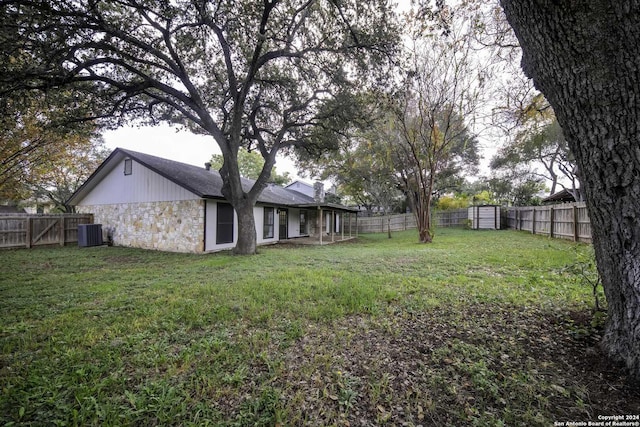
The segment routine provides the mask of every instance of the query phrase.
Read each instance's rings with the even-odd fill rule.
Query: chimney
[[[211,163],[209,162],[207,162],[203,165],[205,165],[205,169],[208,171],[210,171],[211,167]]]
[[[317,181],[314,184],[314,199],[316,203],[324,203],[325,199],[324,183]]]

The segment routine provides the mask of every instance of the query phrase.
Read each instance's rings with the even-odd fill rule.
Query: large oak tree
[[[153,0],[130,0],[24,1],[2,1],[1,10],[12,43],[38,61],[15,74],[23,87],[44,89],[86,82],[94,82],[101,115],[127,120],[135,117],[151,123],[168,121],[212,137],[223,155],[224,163],[220,170],[223,180],[222,192],[237,212],[239,233],[235,252],[243,254],[256,253],[256,239],[253,208],[260,193],[266,186],[278,152],[324,142],[314,137],[314,128],[321,127],[325,136],[362,109],[353,107],[357,92],[385,82],[384,73],[398,44],[399,31],[389,0],[361,2],[356,0],[219,0],[178,0],[169,2]],[[240,147],[259,151],[266,162],[252,189],[242,189],[237,158]]]
[[[640,94],[640,2],[636,0],[586,0],[564,1],[542,0],[501,0],[505,13],[517,36],[523,51],[522,66],[553,107],[580,170],[592,227],[594,249],[608,304],[608,317],[602,345],[610,356],[625,363],[635,377],[640,378]]]

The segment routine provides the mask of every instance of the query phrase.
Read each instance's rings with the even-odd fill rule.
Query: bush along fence
[[[501,228],[529,231],[533,234],[545,235],[551,237],[591,243],[591,226],[585,202],[542,206],[528,207],[507,207],[501,209]],[[416,228],[416,222],[412,213],[397,215],[369,217],[358,217],[358,233],[367,233],[387,232],[390,227],[392,231],[401,231]],[[434,215],[436,227],[470,227],[469,209],[460,209],[458,210],[435,211]]]
[[[9,215],[0,215],[0,248],[29,248],[38,246],[55,245],[63,245],[78,242],[78,224],[93,224],[93,214],[58,214],[54,215],[44,214],[33,215],[29,214],[13,214]]]

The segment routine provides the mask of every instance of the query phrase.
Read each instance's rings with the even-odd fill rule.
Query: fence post
[[[522,230],[522,216],[520,208],[517,208],[518,216],[518,225],[517,229],[520,230]]]
[[[66,221],[64,216],[58,220],[59,230],[59,242],[60,246],[64,246],[65,242],[65,237]]]
[[[32,219],[29,215],[26,219],[26,233],[25,240],[26,248],[31,248],[32,230]]]
[[[535,233],[536,227],[536,207],[532,208],[532,234],[537,234]]]
[[[550,217],[549,234],[550,238],[553,238],[554,236],[554,225],[555,217],[554,212],[555,212],[553,207],[550,207],[549,216]]]
[[[574,242],[578,241],[579,239],[579,232],[577,214],[577,207],[574,203],[573,208],[573,226]]]

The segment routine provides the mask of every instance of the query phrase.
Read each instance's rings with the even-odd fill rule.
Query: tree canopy
[[[491,169],[501,171],[523,170],[528,175],[542,177],[550,182],[550,194],[556,193],[558,186],[566,189],[572,193],[577,201],[582,201],[578,174],[574,158],[570,151],[562,130],[552,109],[541,94],[537,94],[518,118],[519,124],[512,136],[493,158],[490,164]]]
[[[0,199],[11,200],[16,203],[27,201],[44,201],[54,204],[57,210],[68,211],[72,208],[66,205],[66,200],[77,187],[82,183],[105,156],[101,149],[101,141],[98,128],[92,123],[84,121],[76,122],[71,119],[68,112],[69,93],[64,91],[53,92],[46,94],[39,92],[21,92],[13,96],[3,98],[1,102],[0,128],[4,130],[0,134]]]
[[[241,148],[238,153],[238,163],[241,176],[246,178],[257,179],[261,172],[264,164],[264,160],[260,154],[254,151],[250,152]],[[288,171],[283,174],[278,174],[274,165],[270,176],[269,181],[278,185],[287,185],[291,180]],[[222,168],[224,161],[223,155],[215,154],[211,157],[211,167],[217,170]]]
[[[320,127],[326,135],[342,129],[345,121],[366,111],[353,104],[358,100],[357,93],[367,88],[383,86],[398,45],[399,33],[392,7],[387,0],[360,1],[298,0],[231,1],[180,0],[172,2],[145,0],[63,2],[50,0],[39,2],[7,1],[1,5],[11,49],[23,51],[39,60],[13,71],[10,88],[22,87],[31,88],[72,87],[79,91],[86,82],[92,82],[92,100],[100,112],[96,116],[118,121],[135,119],[146,123],[171,122],[212,137],[220,148],[224,161],[221,171],[224,195],[238,213],[239,231],[236,248],[237,253],[255,253],[254,204],[266,184],[279,151],[306,148],[326,142],[314,137]],[[241,147],[258,151],[266,162],[253,188],[246,192],[242,189],[237,157]]]

